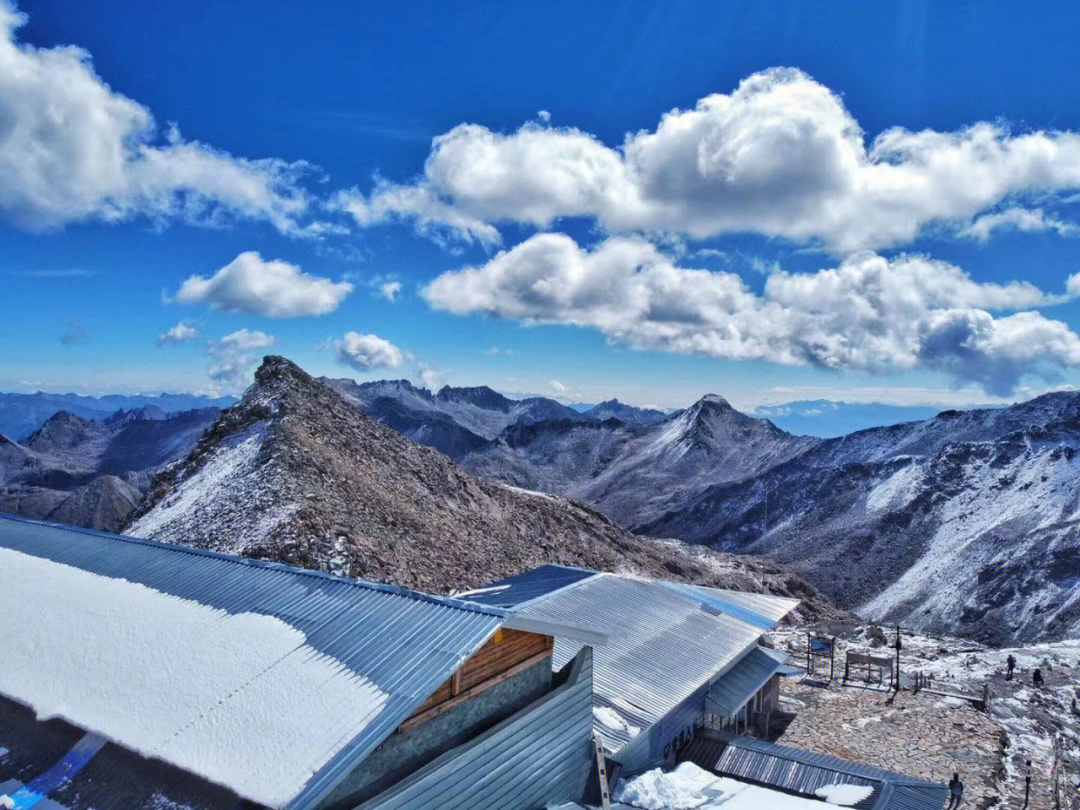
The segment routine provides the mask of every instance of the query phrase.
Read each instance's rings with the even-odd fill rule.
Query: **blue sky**
[[[1033,5],[1021,16],[1009,4],[889,3],[352,4],[0,2],[0,390],[240,391],[262,352],[279,351],[315,373],[492,387],[593,402],[613,395],[636,404],[673,407],[715,391],[742,407],[823,399],[951,406],[1009,400],[1080,382],[1080,279],[1075,280],[1080,196],[1080,53],[1072,41],[1080,10],[1060,4]]]

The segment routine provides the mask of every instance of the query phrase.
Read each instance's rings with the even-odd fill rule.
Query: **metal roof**
[[[692,742],[682,757],[718,774],[812,798],[818,798],[814,792],[827,785],[848,784],[870,787],[872,791],[868,797],[852,806],[861,810],[941,810],[948,798],[947,785],[919,779],[838,758],[771,743],[747,736],[741,736],[715,740],[698,736]]]
[[[787,654],[758,646],[745,656],[710,688],[707,694],[705,708],[707,712],[729,719],[733,716],[776,674],[782,669],[787,659]]]
[[[597,576],[596,572],[578,568],[552,564],[543,566],[503,580],[490,586],[457,594],[458,598],[466,599],[479,603],[498,607],[513,608],[521,607],[530,602],[547,596],[566,587],[586,579]]]
[[[676,582],[661,582],[660,584],[685,596],[699,600],[705,606],[766,630],[772,629],[781,619],[797,607],[800,600],[764,594],[751,593]]]
[[[276,618],[304,634],[304,643],[282,660],[324,658],[343,679],[373,684],[385,698],[368,718],[341,720],[352,724],[345,735],[311,769],[311,776],[285,805],[292,810],[312,807],[410,714],[503,624],[506,611],[472,602],[417,593],[392,586],[350,580],[278,564],[237,558],[207,551],[0,515],[0,547],[118,581],[125,581],[231,614],[258,614]],[[89,703],[133,688],[134,704],[139,703],[137,691],[148,687],[108,681],[81,695],[84,705],[74,701],[67,720],[86,729],[80,718]],[[289,685],[297,696],[319,690],[323,684],[298,681]],[[261,676],[220,697],[221,701],[237,701],[236,695],[258,686]],[[18,638],[20,611],[2,611],[9,621],[9,636]],[[33,704],[32,696],[9,694],[13,700]],[[5,656],[20,655],[19,650],[4,649]],[[33,663],[48,668],[47,660]]]
[[[709,608],[696,596],[685,595],[654,581],[612,574],[596,574],[550,591],[546,596],[532,598],[515,609],[515,616],[555,625],[586,621],[591,628],[609,637],[607,642],[594,648],[594,704],[599,711],[594,725],[609,752],[617,753],[637,735],[740,659],[764,632],[763,628]],[[556,634],[553,664],[560,667],[579,651],[581,644]],[[612,711],[622,722],[613,722]]]

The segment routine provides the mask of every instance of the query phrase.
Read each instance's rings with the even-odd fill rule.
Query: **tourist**
[[[1006,662],[1007,666],[1007,680],[1011,681],[1013,677],[1013,673],[1016,665],[1016,660],[1014,655],[1010,654],[1007,658]]]
[[[960,807],[963,791],[963,784],[960,779],[958,772],[954,772],[953,776],[948,785],[950,796],[949,804],[947,806],[946,810],[953,810]]]
[[[1033,673],[1032,679],[1033,686],[1040,689],[1043,685],[1043,679],[1042,672],[1041,668],[1036,668]]]

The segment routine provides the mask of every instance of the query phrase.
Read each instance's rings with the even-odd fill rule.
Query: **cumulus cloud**
[[[406,360],[406,353],[389,341],[374,334],[361,334],[351,330],[340,340],[335,343],[338,360],[360,371],[366,371],[382,368],[399,368]]]
[[[398,281],[388,281],[378,284],[378,294],[390,302],[395,302],[402,288],[402,284]]]
[[[177,344],[192,340],[198,337],[199,333],[197,328],[190,325],[185,322],[181,321],[166,331],[158,335],[157,344],[159,347],[167,344]]]
[[[1080,338],[1063,324],[1028,309],[1065,300],[1065,295],[1049,295],[1028,282],[979,283],[955,265],[918,256],[882,257],[873,253],[857,253],[835,267],[803,275],[776,270],[767,276],[762,294],[754,293],[736,273],[680,267],[645,239],[611,236],[592,249],[584,249],[562,234],[538,234],[480,266],[443,273],[422,289],[422,296],[435,308],[459,314],[485,313],[530,324],[570,324],[599,330],[611,339],[637,348],[875,372],[925,368],[946,372],[959,381],[975,381],[993,393],[1009,392],[1026,372],[1050,378],[1062,368],[1080,365]],[[1068,285],[1069,295],[1080,291],[1080,277],[1072,277]]]
[[[237,389],[246,384],[248,376],[258,359],[254,352],[270,347],[276,342],[275,337],[263,332],[244,328],[216,340],[208,340],[207,351],[212,359],[208,374],[211,379],[230,389]]]
[[[343,281],[337,282],[303,273],[299,267],[281,260],[265,261],[257,251],[240,253],[232,262],[218,270],[212,277],[192,276],[183,283],[172,300],[181,303],[205,303],[216,309],[275,317],[317,316],[332,312],[353,289],[353,284]]]
[[[1072,235],[1080,231],[1079,227],[1047,213],[1041,208],[1029,209],[1011,205],[1003,210],[980,215],[967,225],[959,229],[958,235],[982,242],[986,242],[994,232],[1001,230],[1011,230],[1023,232],[1041,232],[1052,231],[1062,236]]]
[[[240,218],[263,220],[289,235],[318,234],[327,226],[302,222],[311,202],[300,181],[312,171],[308,165],[272,159],[248,160],[194,141],[184,141],[174,127],[163,135],[147,108],[113,90],[95,73],[89,53],[75,46],[37,48],[17,41],[16,32],[28,19],[7,0],[0,0],[0,220],[32,230],[46,230],[88,220],[111,222],[139,216],[213,224]]]
[[[497,224],[517,221],[545,229],[562,217],[592,218],[610,232],[678,233],[699,239],[734,232],[751,232],[803,242],[820,242],[838,253],[908,243],[929,223],[965,223],[1004,200],[1028,193],[1064,191],[1080,187],[1080,134],[1045,130],[1015,134],[1003,125],[979,122],[954,132],[890,128],[869,141],[839,95],[796,69],[773,69],[748,76],[729,94],[709,95],[687,110],[675,109],[663,115],[654,129],[630,134],[615,148],[576,128],[554,128],[541,119],[506,135],[476,124],[462,124],[435,139],[419,180],[402,184],[379,180],[370,194],[344,192],[337,201],[361,226],[403,217],[414,221],[422,231],[451,230],[467,241],[498,243]]]
[[[552,380],[550,383],[551,388],[555,391],[560,394],[565,394],[567,390],[566,386],[557,380]]]

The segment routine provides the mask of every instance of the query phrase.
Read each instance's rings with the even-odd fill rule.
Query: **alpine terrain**
[[[673,543],[660,543],[631,534],[592,509],[567,499],[524,490],[469,475],[437,451],[417,444],[365,415],[352,403],[284,358],[267,356],[240,402],[222,413],[187,457],[162,472],[126,529],[128,534],[276,561],[432,591],[472,588],[553,561],[601,570],[617,570],[798,596],[809,615],[829,615],[833,609],[804,583],[766,561],[688,552]]]
[[[0,434],[0,511],[104,530],[117,530],[142,498],[155,472],[189,451],[219,412],[215,407],[170,414],[153,405],[137,409],[121,410],[102,420],[87,419],[64,411],[57,412],[20,444]]]
[[[668,535],[718,548],[765,554],[791,567],[846,606],[875,621],[898,622],[926,632],[959,632],[997,643],[1068,638],[1080,635],[1080,534],[1077,529],[1080,509],[1080,393],[1053,393],[1004,409],[944,412],[929,420],[866,430],[818,443],[801,454],[748,479],[713,485],[686,508],[676,508],[637,529],[647,534]]]

